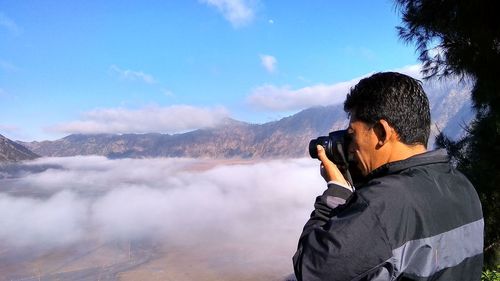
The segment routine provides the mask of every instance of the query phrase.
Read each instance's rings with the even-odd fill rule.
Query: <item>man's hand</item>
[[[334,181],[338,183],[347,187],[350,187],[350,184],[346,181],[344,177],[338,168],[332,161],[327,158],[324,148],[320,145],[317,145],[318,157],[321,162],[320,170],[321,174],[323,177],[327,182]]]

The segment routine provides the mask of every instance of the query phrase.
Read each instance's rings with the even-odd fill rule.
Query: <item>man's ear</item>
[[[377,144],[377,148],[380,148],[393,138],[396,137],[394,129],[392,128],[386,120],[382,119],[381,119],[374,125],[373,129],[376,135],[378,140]]]

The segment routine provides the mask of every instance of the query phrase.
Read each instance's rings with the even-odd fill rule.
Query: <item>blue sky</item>
[[[341,102],[349,86],[360,78],[372,72],[407,68],[418,64],[414,48],[399,41],[395,27],[401,22],[392,0],[348,1],[317,0],[309,1],[224,0],[182,0],[100,1],[80,0],[68,1],[0,0],[0,133],[10,138],[28,141],[60,138],[71,133],[138,133],[153,132],[176,133],[216,124],[225,117],[256,123],[272,121],[311,106]]]

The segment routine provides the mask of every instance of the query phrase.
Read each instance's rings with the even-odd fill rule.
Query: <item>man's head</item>
[[[391,72],[384,72],[375,74],[362,80],[351,89],[344,104],[344,109],[350,116],[350,125],[348,131],[353,138],[351,151],[356,154],[363,173],[366,174],[386,163],[396,160],[400,160],[413,153],[414,147],[420,152],[426,148],[430,130],[430,113],[428,99],[419,81],[403,74]]]

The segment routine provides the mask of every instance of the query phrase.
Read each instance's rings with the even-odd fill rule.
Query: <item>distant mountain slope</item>
[[[431,128],[431,136],[437,135],[441,131],[443,132],[453,139],[456,139],[460,137],[464,134],[464,127],[474,118],[474,113],[471,106],[470,93],[471,91],[470,86],[462,85],[458,81],[455,83],[442,83],[436,84],[428,83],[424,85],[426,93],[428,94],[431,110],[432,121]],[[435,142],[433,137],[429,140],[431,145]]]
[[[34,159],[40,157],[25,147],[7,138],[0,134],[0,162],[15,162],[25,160],[29,160]]]
[[[292,116],[284,118],[278,121],[261,124],[250,124],[229,119],[220,126],[213,128],[196,130],[188,133],[171,135],[163,134],[104,134],[88,135],[76,134],[54,141],[32,142],[20,142],[42,156],[104,155],[112,158],[133,157],[196,157],[219,158],[239,158],[296,157],[305,156],[308,142],[311,138],[326,134],[333,129],[338,129],[345,126],[346,116],[340,105],[332,106],[312,108],[300,112]]]
[[[230,119],[217,127],[192,131],[187,133],[171,135],[154,133],[148,134],[106,134],[88,135],[76,134],[54,141],[21,143],[40,155],[49,156],[101,155],[113,158],[130,157],[134,158],[147,157],[194,157],[217,158],[273,158],[302,157],[307,155],[308,141],[321,135],[327,135],[329,131],[345,128],[347,124],[347,117],[341,104],[330,106],[309,108],[289,117],[276,121],[263,124],[250,124]],[[458,91],[456,87],[432,87],[427,84],[426,89],[431,104],[432,124],[429,148],[433,148],[434,138],[439,131],[443,131],[451,137],[457,137],[464,132],[461,126],[469,122],[473,116],[470,106],[469,90],[463,88]]]

